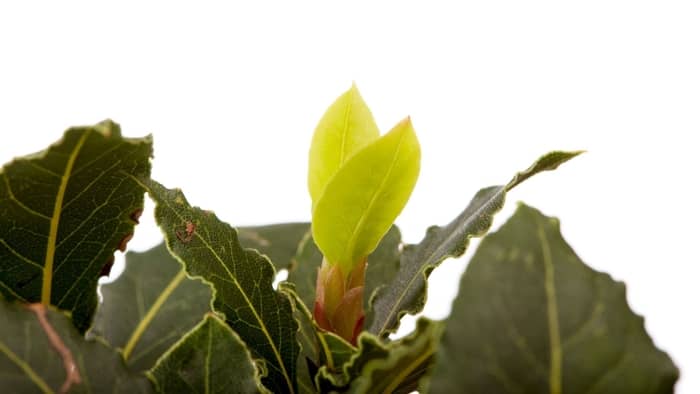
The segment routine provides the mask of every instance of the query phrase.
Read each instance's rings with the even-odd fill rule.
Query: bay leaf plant
[[[15,159],[0,171],[0,393],[212,393],[328,393],[622,393],[671,393],[679,373],[668,355],[655,347],[641,320],[627,305],[624,285],[582,263],[560,233],[558,220],[522,203],[500,230],[487,234],[509,191],[536,174],[554,169],[581,153],[556,151],[544,155],[507,182],[480,189],[449,224],[430,227],[419,244],[404,244],[395,222],[415,186],[420,171],[420,144],[409,117],[382,135],[355,85],[329,106],[313,134],[307,171],[312,222],[234,228],[210,211],[190,205],[183,191],[162,185],[151,177],[152,137],[124,138],[118,125],[109,120],[93,126],[71,128],[47,150]],[[447,260],[464,255],[471,238],[483,238],[463,275],[451,314],[443,320],[419,319],[413,332],[402,338],[392,338],[405,314],[418,314],[425,306],[429,273]],[[140,218],[146,193],[155,203],[155,217],[164,237],[163,243],[143,253],[127,252],[125,271],[114,281],[98,288],[98,278],[109,274],[116,250],[125,251]],[[285,270],[288,278],[275,286],[275,276]]]

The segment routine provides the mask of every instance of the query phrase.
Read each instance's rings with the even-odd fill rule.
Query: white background
[[[0,5],[0,162],[44,148],[71,125],[91,124],[109,117],[121,123],[125,136],[155,135],[154,177],[170,187],[182,186],[192,203],[211,209],[234,226],[310,219],[306,184],[307,150],[314,127],[326,107],[355,80],[383,131],[410,114],[423,149],[422,173],[413,196],[398,221],[408,242],[418,242],[427,226],[449,222],[481,187],[503,183],[543,153],[553,149],[585,149],[589,152],[551,173],[542,174],[513,190],[496,224],[503,223],[519,199],[561,218],[564,235],[587,263],[626,282],[632,309],[646,317],[646,326],[659,347],[669,352],[682,371],[678,393],[700,393],[700,359],[698,305],[700,194],[698,188],[700,109],[700,13],[694,2],[657,1],[513,2],[494,1],[457,5],[426,1],[422,7],[406,2],[382,5],[291,2],[279,4],[256,2],[257,6],[147,4],[100,6],[90,3]],[[445,262],[432,276],[428,316],[445,317],[466,259]],[[159,242],[159,232],[150,220],[139,227],[131,248],[140,251]]]

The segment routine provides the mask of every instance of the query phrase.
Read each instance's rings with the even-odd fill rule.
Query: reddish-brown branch
[[[36,303],[34,304],[29,304],[27,307],[36,314],[38,319],[52,346],[59,354],[63,361],[64,367],[66,371],[66,378],[60,389],[60,393],[67,393],[73,384],[81,384],[81,377],[79,371],[69,348],[67,347],[51,325],[46,317],[46,307],[42,304]]]

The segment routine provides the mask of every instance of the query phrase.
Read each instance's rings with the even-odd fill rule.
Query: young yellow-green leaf
[[[260,382],[260,375],[251,354],[245,344],[227,324],[210,313],[201,323],[186,335],[163,356],[149,374],[155,382],[158,393],[225,393],[229,392],[242,393],[256,393],[267,392]]]
[[[380,132],[376,125],[371,112],[362,98],[357,87],[353,84],[351,88],[337,99],[327,110],[321,119],[313,136],[309,155],[308,186],[313,206],[317,202],[329,181],[345,162],[361,149],[379,137]]]
[[[312,229],[314,239],[328,261],[332,264],[340,264],[341,270],[346,274],[350,272],[353,266],[368,256],[377,246],[405,205],[416,183],[420,166],[420,147],[409,118],[399,123],[395,128],[357,153],[345,163],[330,181],[316,204],[313,214]]]
[[[501,186],[492,186],[479,191],[465,209],[453,221],[442,227],[434,226],[429,228],[424,239],[417,245],[406,245],[403,249],[399,271],[387,285],[377,290],[372,298],[371,307],[365,321],[365,328],[376,335],[385,336],[397,329],[401,318],[405,313],[415,314],[423,308],[426,299],[427,279],[431,271],[447,258],[460,257],[465,251],[471,238],[484,235],[490,227],[494,216],[503,206],[507,192],[524,180],[542,171],[554,170],[560,165],[581,153],[555,151],[542,156],[527,170],[517,173],[508,184]]]
[[[373,252],[369,255],[365,274],[364,295],[364,311],[370,310],[370,300],[375,291],[391,281],[399,270],[399,262],[401,238],[401,233],[398,227],[393,225]],[[298,247],[298,251],[290,266],[287,281],[294,284],[296,293],[306,306],[312,310],[314,306],[317,276],[317,271],[321,264],[323,256],[313,241],[309,232],[308,236],[304,237]]]
[[[511,219],[496,232],[483,239],[462,278],[459,292],[447,321],[431,379],[423,383],[434,393],[470,392],[483,393],[591,393],[637,393],[660,394],[671,393],[679,372],[667,354],[656,348],[644,328],[643,319],[631,311],[626,301],[624,284],[614,281],[609,275],[595,271],[584,264],[561,236],[558,220],[543,215],[535,209],[521,205]]]
[[[77,331],[66,314],[51,307],[44,307],[39,304],[25,305],[0,300],[0,393],[100,393],[104,392],[132,394],[153,392],[152,385],[144,375],[129,372],[120,354],[99,340],[86,340],[84,336]]]
[[[239,242],[237,231],[226,223],[221,221],[211,212],[190,206],[181,190],[169,190],[153,180],[144,180],[142,184],[156,203],[155,215],[171,253],[183,263],[188,274],[201,278],[212,285],[215,291],[214,304],[215,310],[224,314],[227,322],[250,348],[254,356],[265,361],[267,373],[262,382],[272,391],[278,393],[292,393],[296,391],[296,369],[299,346],[296,340],[297,325],[288,297],[273,289],[274,269],[268,258],[260,254],[256,250],[243,248]]]
[[[129,175],[146,178],[150,175],[151,138],[134,139],[122,138],[119,126],[111,121],[106,121],[94,126],[70,128],[61,140],[43,152],[16,159],[0,169],[0,291],[4,297],[31,303],[38,302],[70,311],[75,325],[82,332],[88,329],[97,304],[97,281],[100,276],[108,271],[115,250],[124,249],[134,230],[138,214],[143,208],[144,191]]]
[[[164,243],[142,253],[129,252],[126,256],[126,268],[116,281],[101,286],[102,302],[98,307],[93,326],[90,332],[107,340],[113,347],[121,349],[128,366],[134,371],[144,371],[152,368],[159,357],[164,353],[181,337],[201,321],[205,313],[211,310],[212,289],[201,281],[186,277],[183,266],[169,253]]]

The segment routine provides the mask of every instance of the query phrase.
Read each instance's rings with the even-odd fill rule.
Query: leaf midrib
[[[126,362],[128,361],[131,354],[142,336],[155,317],[157,313],[173,292],[186,277],[184,269],[181,269],[173,278],[163,290],[156,299],[130,336],[123,350],[123,356]]]
[[[383,177],[379,187],[375,189],[369,202],[358,221],[356,222],[348,242],[345,245],[343,256],[347,256],[348,249],[354,249],[356,241],[359,236],[359,229],[362,228],[365,222],[369,216],[369,212],[373,209],[377,199],[383,190],[390,176],[394,170],[397,162],[400,151],[407,133],[402,133],[399,140],[396,145],[396,148],[393,155],[391,163]],[[356,261],[352,261],[348,264],[354,265]]]
[[[341,167],[345,160],[346,139],[349,132],[349,124],[350,114],[352,106],[355,93],[352,88],[350,92],[349,102],[345,109],[344,114],[343,125],[343,129],[341,133],[341,143],[338,161],[337,165],[335,169],[334,173]]]
[[[402,369],[397,373],[394,374],[391,380],[389,385],[381,392],[385,394],[390,394],[394,392],[399,385],[415,370],[435,352],[429,351],[433,349],[427,349],[421,353],[420,356],[415,358],[409,363],[407,367]]]
[[[411,278],[401,292],[399,296],[388,314],[386,314],[386,318],[382,324],[380,330],[378,330],[377,335],[381,335],[386,330],[390,320],[392,320],[392,316],[395,314],[400,303],[405,297],[411,287],[420,274],[424,273],[426,268],[430,265],[438,264],[436,261],[425,265],[423,268],[418,270]],[[453,240],[459,232],[454,230],[447,238],[446,240],[440,243],[430,255],[426,261],[432,261],[435,257],[437,251]],[[488,206],[496,197],[501,195],[504,189],[502,186],[500,191],[489,199],[486,204],[482,204],[482,208],[478,209],[475,213],[481,214],[483,207]],[[449,253],[444,259],[451,257]],[[472,218],[476,215],[471,215],[470,218]],[[416,247],[420,245],[420,244],[415,245]],[[443,259],[439,261],[445,260]]]
[[[196,231],[194,234],[212,253],[216,258],[222,267],[224,268],[231,279],[232,283],[237,287],[239,292],[243,297],[246,303],[252,312],[259,324],[261,329],[265,336],[272,350],[284,376],[290,392],[294,392],[293,385],[292,383],[280,354],[275,346],[276,344],[271,337],[269,332],[261,317],[246,293],[241,286],[238,280],[228,268],[225,263],[208,242],[201,237]],[[176,213],[178,217],[182,218]]]
[[[49,233],[47,244],[45,260],[43,271],[41,301],[42,305],[50,305],[51,299],[53,268],[58,229],[60,222],[63,201],[72,170],[76,160],[89,134],[89,130],[85,130],[70,153],[61,180],[54,205],[53,212],[51,217]]]
[[[209,323],[208,326],[207,344],[207,348],[204,368],[205,368],[204,376],[205,378],[205,394],[210,394],[210,380],[211,376],[210,375],[212,350],[213,334],[213,323]]]
[[[537,236],[542,250],[544,270],[544,283],[546,299],[550,347],[550,361],[549,382],[550,394],[561,394],[562,390],[562,377],[561,373],[562,363],[562,355],[561,342],[558,319],[558,309],[557,304],[553,261],[550,247],[542,224],[538,217],[537,222]]]
[[[280,354],[275,346],[276,344],[272,339],[266,326],[251,301],[243,290],[237,279],[228,268],[223,260],[205,239],[201,236],[199,232],[194,232],[193,235],[197,237],[212,254],[227,273],[231,279],[231,281],[237,288],[257,321],[271,348],[280,367],[280,371],[284,377],[290,392],[294,392],[293,385]],[[185,219],[164,199],[158,199],[176,216],[181,220]],[[152,188],[145,184],[140,179],[128,173],[126,174],[146,190],[152,190]]]

